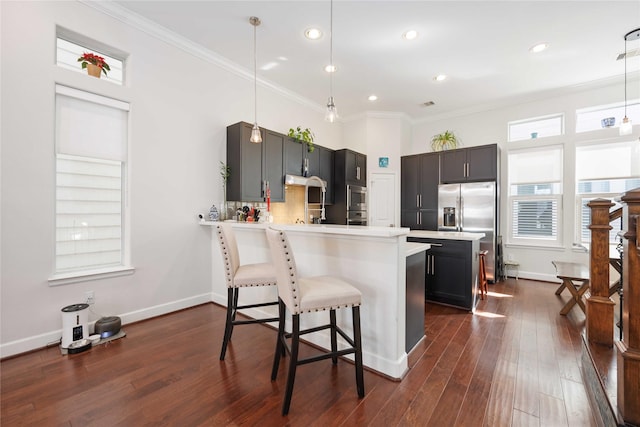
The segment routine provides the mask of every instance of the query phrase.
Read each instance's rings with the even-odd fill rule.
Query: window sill
[[[504,246],[507,247],[525,249],[541,250],[558,251],[563,251],[566,249],[562,246],[550,245],[538,245],[523,243],[516,243],[510,242],[512,243],[505,243]]]
[[[136,268],[132,267],[116,267],[114,268],[95,270],[89,270],[85,271],[54,275],[48,279],[49,286],[55,286],[103,279],[124,276],[133,274]]]

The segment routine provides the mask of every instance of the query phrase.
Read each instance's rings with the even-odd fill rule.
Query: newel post
[[[628,192],[621,197],[623,205],[623,228],[624,232],[623,245],[623,290],[624,298],[622,319],[623,323],[623,340],[615,342],[618,352],[617,359],[618,387],[617,396],[618,408],[626,424],[640,425],[640,187]]]
[[[590,294],[586,300],[586,330],[588,342],[613,347],[614,312],[615,302],[609,297],[609,233],[612,228],[609,222],[609,210],[614,205],[610,200],[602,199],[595,199],[587,204],[591,211],[591,223],[588,227],[591,231],[590,266]]]

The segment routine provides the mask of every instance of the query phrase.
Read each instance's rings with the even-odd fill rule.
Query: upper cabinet
[[[335,179],[336,185],[356,185],[366,187],[367,183],[366,155],[347,149],[344,149],[335,151]]]
[[[401,226],[414,229],[437,230],[438,191],[439,177],[439,153],[427,153],[417,155],[405,156],[401,158]]]
[[[309,156],[309,176],[318,176],[327,182],[325,198],[325,204],[333,204],[334,200],[333,188],[334,164],[334,150],[317,145],[316,144],[313,153],[315,156]],[[319,188],[309,188],[309,203],[321,203],[321,196]]]
[[[284,202],[284,167],[283,163],[284,135],[261,128],[263,142],[259,144],[251,143],[249,139],[251,134],[252,125],[243,121],[227,127],[227,164],[230,168],[230,175],[227,181],[227,199],[233,201],[240,201],[255,202],[266,201],[268,187],[271,192],[271,202]]]
[[[456,183],[486,181],[495,181],[497,178],[497,144],[443,151],[440,155],[440,178],[442,183]]]

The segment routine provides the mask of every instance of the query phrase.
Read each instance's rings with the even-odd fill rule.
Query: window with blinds
[[[58,85],[56,89],[56,224],[55,275],[92,271],[101,271],[121,268],[128,264],[126,248],[126,231],[124,227],[128,122],[128,103]]]
[[[588,245],[591,241],[591,234],[588,228],[591,221],[591,211],[587,204],[592,200],[598,198],[610,199],[614,202],[613,211],[622,206],[614,200],[627,191],[640,187],[640,140],[615,143],[600,143],[576,146],[576,216],[576,241]],[[610,243],[615,246],[619,241],[618,233],[622,227],[620,219],[611,223],[612,229],[609,234]]]
[[[560,246],[561,226],[563,151],[561,146],[549,146],[532,149],[514,150],[508,153],[509,205],[509,243],[516,244],[542,246]]]

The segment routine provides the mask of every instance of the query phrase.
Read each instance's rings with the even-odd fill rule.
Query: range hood
[[[291,175],[287,174],[285,177],[285,185],[295,185],[309,187],[316,187],[321,188],[322,186],[320,183],[321,180],[324,185],[326,189],[327,182],[315,176],[311,177],[306,177],[295,175]]]

